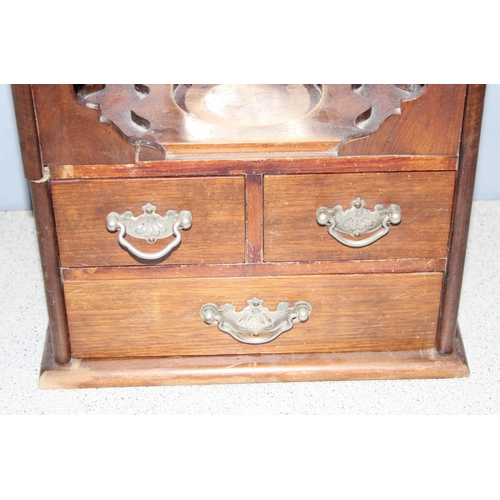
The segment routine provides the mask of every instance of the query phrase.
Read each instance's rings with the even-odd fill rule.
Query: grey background
[[[10,85],[0,83],[0,210],[25,210],[31,208],[28,185],[24,179]],[[486,98],[478,163],[478,168],[474,198],[476,200],[500,199],[500,84],[489,84],[487,87]]]

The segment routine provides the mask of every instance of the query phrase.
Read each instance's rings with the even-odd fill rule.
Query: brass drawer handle
[[[351,202],[351,208],[344,211],[342,206],[338,205],[331,209],[324,207],[317,208],[316,217],[318,224],[325,226],[327,224],[329,234],[341,243],[347,246],[356,248],[368,246],[384,236],[389,232],[389,224],[395,225],[401,223],[401,210],[398,205],[392,204],[387,208],[382,205],[376,205],[373,212],[365,208],[366,201],[359,197]],[[361,240],[354,240],[344,237],[341,233],[348,234],[356,238],[367,233],[375,231],[380,228],[380,230]]]
[[[169,253],[181,243],[181,235],[178,228],[189,229],[192,223],[192,216],[191,212],[185,210],[178,213],[172,210],[168,211],[164,217],[155,212],[156,206],[148,203],[142,207],[144,213],[135,218],[130,210],[121,214],[115,212],[111,212],[107,215],[106,222],[107,229],[112,232],[119,231],[118,238],[119,244],[130,251],[136,257],[149,260],[154,260],[162,258]],[[145,240],[149,243],[153,243],[160,239],[175,235],[175,239],[160,251],[153,253],[143,252],[137,249],[124,238],[127,234],[132,237]]]
[[[254,298],[247,301],[248,306],[239,312],[235,312],[235,306],[231,304],[226,304],[219,308],[216,304],[210,303],[205,304],[201,307],[200,314],[204,322],[208,324],[217,325],[220,331],[230,334],[237,341],[248,344],[262,344],[270,342],[293,327],[294,323],[307,321],[312,311],[312,305],[303,301],[296,302],[291,308],[287,302],[280,302],[274,312],[263,306],[263,300]]]

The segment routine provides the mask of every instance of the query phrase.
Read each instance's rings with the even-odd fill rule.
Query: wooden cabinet
[[[457,324],[457,316],[485,87],[476,85],[134,85],[13,85],[26,176],[31,182],[50,320],[40,381],[43,388],[385,378],[463,377],[469,373]]]

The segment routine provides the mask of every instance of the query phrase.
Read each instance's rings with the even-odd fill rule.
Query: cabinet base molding
[[[114,387],[248,383],[353,380],[409,379],[466,377],[470,374],[460,333],[457,331],[452,354],[439,355],[435,349],[407,351],[337,353],[242,355],[220,356],[201,356],[158,358],[72,359],[68,364],[60,365],[55,362],[49,332],[46,338],[38,386],[42,389],[64,389]]]

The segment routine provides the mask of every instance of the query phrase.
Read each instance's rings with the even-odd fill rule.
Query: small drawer
[[[442,273],[416,273],[412,274],[390,274],[305,276],[262,278],[253,277],[237,278],[163,279],[100,279],[64,283],[64,289],[73,358],[178,356],[273,353],[313,353],[429,349],[435,344],[442,278]],[[227,321],[247,330],[239,335],[248,335],[248,328],[261,321],[264,326],[258,333],[263,343],[244,343],[214,324],[206,324],[201,314],[207,304],[215,310],[229,304]],[[300,320],[269,341],[279,322],[290,321],[291,316],[276,320],[273,313],[295,307],[299,308],[304,302],[312,306]],[[253,308],[246,314],[232,315],[231,309],[240,314],[248,305]],[[261,302],[271,313],[259,308]]]
[[[188,178],[113,180],[96,180],[54,181],[51,186],[62,267],[131,266],[145,264],[176,264],[231,263],[244,262],[245,225],[244,220],[244,179],[240,177],[205,177],[201,178]],[[180,244],[163,258],[153,261],[136,257],[118,242],[118,233],[107,230],[107,215],[112,212],[122,214],[129,211],[135,217],[146,214],[144,207],[151,211],[151,205],[155,206],[155,213],[163,216],[171,210],[177,213],[189,210],[193,222],[188,230],[179,230]],[[124,239],[140,252],[150,254],[158,252],[175,240],[173,236],[150,243],[146,240],[132,237],[127,234]]]
[[[455,178],[455,171],[440,172],[404,172],[278,176],[266,176],[264,183],[264,261],[331,261],[444,258],[447,254]],[[396,224],[387,224],[388,232],[382,230],[364,233],[357,237],[341,232],[330,235],[329,226],[321,226],[317,220],[317,211],[321,206],[330,210],[337,206],[342,206],[342,214],[357,207],[374,213],[376,204],[387,208],[396,204],[402,221],[395,220]],[[350,213],[345,215],[344,224],[351,227],[370,227],[369,213],[356,211],[357,221]],[[377,241],[369,243],[370,236]],[[347,246],[360,244],[365,246]]]

